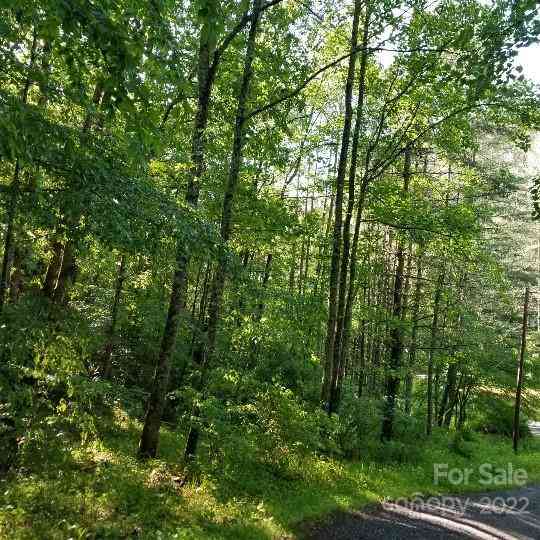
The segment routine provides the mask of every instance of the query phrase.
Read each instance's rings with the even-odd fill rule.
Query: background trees
[[[184,4],[168,1],[68,2],[5,4],[0,29],[0,176],[2,183],[3,252],[0,281],[2,416],[21,438],[61,420],[86,437],[98,437],[97,423],[106,410],[121,408],[142,422],[138,456],[156,458],[161,422],[173,427],[188,457],[217,459],[250,433],[262,439],[261,425],[273,425],[281,443],[270,442],[258,457],[279,466],[278,448],[298,442],[310,451],[357,458],[376,446],[382,455],[406,429],[419,435],[474,426],[492,430],[489,401],[513,393],[522,288],[536,279],[538,258],[526,192],[534,174],[516,165],[537,142],[538,93],[513,60],[519,47],[537,41],[539,30],[535,2],[371,1],[338,4],[277,1],[226,4],[213,0]],[[535,369],[532,353],[526,362],[526,386],[533,386]]]

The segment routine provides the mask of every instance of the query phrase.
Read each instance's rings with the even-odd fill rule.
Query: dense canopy
[[[534,220],[540,183],[540,92],[516,60],[519,50],[539,42],[540,22],[537,2],[529,0],[306,0],[196,1],[142,0],[6,0],[0,7],[0,174],[2,254],[0,286],[0,468],[22,505],[19,514],[0,514],[0,536],[13,537],[35,508],[20,487],[36,481],[44,467],[133,429],[128,455],[143,467],[160,456],[160,432],[173,441],[181,486],[240,480],[246,462],[270,468],[277,477],[292,475],[308,459],[342,463],[381,458],[399,462],[434,436],[460,444],[470,429],[511,436],[525,287],[529,287],[529,349],[524,358],[524,412],[534,415],[540,312],[540,245]],[[80,538],[124,538],[130,526],[88,517]],[[19,538],[68,538],[46,519]],[[14,505],[7,490],[4,503]]]

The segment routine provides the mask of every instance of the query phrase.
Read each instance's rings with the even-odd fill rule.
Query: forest
[[[341,509],[431,489],[433,462],[526,464],[530,481],[540,480],[540,443],[529,434],[528,420],[540,420],[540,235],[540,86],[519,62],[520,52],[540,42],[540,4],[527,0],[1,0],[0,21],[0,537],[8,539],[224,538],[239,539],[297,538],[299,524]],[[514,421],[517,371],[522,392],[518,428]]]

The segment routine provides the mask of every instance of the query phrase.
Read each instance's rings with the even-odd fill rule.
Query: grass
[[[317,456],[300,458],[291,453],[287,468],[278,468],[250,457],[249,453],[231,454],[201,465],[200,481],[181,486],[182,471],[178,464],[183,442],[178,434],[163,429],[159,460],[141,463],[134,458],[141,426],[118,410],[111,424],[96,437],[84,444],[64,440],[62,444],[49,441],[44,452],[26,456],[26,466],[0,480],[0,537],[14,539],[112,539],[131,538],[154,539],[256,539],[293,538],[300,522],[319,518],[334,511],[417,494],[459,493],[506,487],[482,485],[478,466],[483,463],[505,468],[508,463],[527,471],[529,482],[540,482],[540,441],[528,440],[517,457],[511,452],[511,441],[501,438],[475,435],[472,441],[461,444],[457,452],[448,441],[448,435],[440,433],[418,444],[404,463],[396,464],[368,458],[353,463]],[[456,486],[447,481],[435,487],[433,480],[433,463],[448,463],[450,467],[475,469],[468,484]]]

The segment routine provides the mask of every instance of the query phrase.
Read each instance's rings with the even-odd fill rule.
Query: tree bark
[[[62,261],[62,265],[58,275],[57,284],[53,296],[53,303],[60,305],[66,305],[68,301],[69,292],[76,279],[78,272],[74,250],[75,249],[74,242],[68,239],[65,246]]]
[[[249,94],[253,72],[253,61],[255,57],[256,40],[260,17],[261,0],[254,0],[253,4],[243,69],[242,77],[235,118],[234,137],[226,189],[224,194],[221,218],[220,233],[222,245],[217,267],[211,286],[207,328],[207,342],[202,360],[200,381],[198,386],[201,387],[209,363],[214,355],[224,287],[228,271],[228,262],[227,246],[231,235],[233,207],[242,163],[245,134],[245,123]],[[187,461],[191,460],[195,455],[199,438],[199,428],[192,422],[188,435],[184,456]],[[198,411],[195,406],[192,416],[198,416]]]
[[[451,361],[447,370],[446,380],[438,412],[437,423],[439,427],[449,427],[453,408],[455,404],[456,393],[458,389],[458,363],[455,361]],[[458,288],[459,290],[459,301],[462,305],[464,298],[464,289],[465,275],[462,275]],[[461,332],[462,322],[462,316],[460,311],[457,318],[457,324],[458,332]]]
[[[516,394],[515,403],[513,427],[513,449],[516,454],[518,450],[519,436],[519,425],[523,378],[523,369],[526,347],[526,341],[528,321],[529,287],[527,287],[525,291],[521,340],[521,344],[520,351],[517,374]]]
[[[2,266],[0,272],[0,316],[2,313],[10,283],[11,266],[13,257],[15,222],[18,206],[20,191],[21,165],[18,158],[16,158],[13,176],[10,186],[10,195],[8,199],[6,225],[6,232],[4,240],[4,249],[2,262]],[[30,73],[35,63],[36,56],[37,38],[36,30],[34,28],[30,53],[30,57],[27,77],[21,93],[21,102],[25,105],[28,101],[28,96],[32,81]]]
[[[362,4],[360,0],[355,0],[350,45],[351,53],[349,59],[348,70],[345,88],[345,113],[341,141],[341,148],[335,185],[335,202],[334,215],[333,246],[330,269],[329,284],[328,316],[327,321],[324,362],[324,371],[321,395],[321,400],[330,414],[332,379],[335,373],[333,358],[338,310],[338,291],[340,268],[342,232],[344,181],[346,173],[353,111],[352,99],[356,59],[356,54],[360,13]]]
[[[412,324],[410,345],[409,352],[408,367],[405,380],[405,403],[404,410],[407,415],[411,415],[412,401],[413,379],[416,362],[417,338],[420,306],[422,289],[421,281],[422,279],[422,265],[423,253],[420,247],[418,248],[417,259],[417,266],[415,288],[412,312]]]
[[[445,384],[438,413],[437,424],[440,427],[449,425],[446,420],[451,410],[450,405],[453,405],[453,395],[454,397],[457,381],[458,366],[456,362],[451,362],[448,367]]]
[[[208,13],[200,31],[198,63],[198,96],[191,143],[191,165],[186,192],[186,202],[194,209],[198,204],[201,179],[205,170],[206,129],[208,122],[211,94],[217,71],[223,54],[232,41],[250,21],[250,17],[243,16],[225,37],[219,47],[215,48],[215,20],[217,19],[218,5],[215,0],[210,0],[206,5]],[[160,425],[170,373],[171,356],[175,347],[180,316],[185,307],[190,252],[187,246],[178,240],[177,246],[176,267],[173,278],[169,307],[159,354],[154,376],[152,390],[148,400],[147,411],[139,445],[138,456],[142,459],[155,457],[157,453]],[[265,4],[264,9],[271,7],[279,2],[271,0]]]
[[[63,248],[63,255],[61,258],[60,268],[57,274],[56,283],[55,287],[50,297],[55,304],[65,305],[67,304],[70,291],[75,282],[78,272],[76,257],[76,243],[73,238],[69,238],[66,242]],[[92,102],[96,107],[101,104],[104,96],[104,91],[100,83],[95,84]],[[95,118],[91,112],[88,112],[84,119],[82,127],[82,134],[86,133],[92,128],[92,123]],[[80,218],[80,217],[69,222],[68,226],[73,227]],[[56,268],[52,268],[50,272],[54,273],[51,277],[54,281],[54,275]],[[54,265],[58,262],[53,258],[50,264]],[[46,273],[49,274],[49,268]]]
[[[325,258],[326,252],[326,248],[330,233],[330,228],[332,219],[334,203],[334,196],[332,192],[330,200],[328,211],[324,216],[324,223],[322,229],[324,230],[323,237],[319,246],[317,258],[317,263],[315,273],[316,277],[315,280],[314,295],[318,294],[320,281],[322,280],[323,261]]]
[[[438,325],[440,302],[442,293],[442,289],[444,281],[445,272],[444,268],[440,270],[436,286],[433,309],[433,315],[430,336],[430,347],[428,355],[427,382],[427,402],[426,434],[429,436],[432,432],[433,420],[433,386],[434,364],[435,351],[438,339]]]
[[[116,330],[119,306],[124,284],[126,277],[126,257],[123,253],[120,258],[113,301],[111,308],[110,322],[107,333],[107,338],[102,359],[103,371],[103,377],[106,379],[110,379],[111,373],[111,358],[116,336]]]
[[[381,434],[381,438],[386,441],[392,439],[396,403],[400,382],[400,373],[403,351],[403,278],[405,263],[405,252],[402,240],[398,240],[393,295],[393,324],[390,332],[389,359],[389,371],[386,378],[385,389],[385,400]],[[404,156],[403,183],[402,198],[406,197],[408,192],[411,178],[411,148],[407,147]]]
[[[47,268],[47,270],[42,288],[42,293],[50,299],[52,298],[57,285],[58,279],[62,265],[63,253],[64,253],[62,244],[58,241],[52,243],[52,255],[51,260]]]
[[[170,300],[158,359],[155,370],[152,386],[152,390],[147,403],[147,411],[139,445],[138,456],[142,459],[156,457],[158,447],[159,431],[169,380],[171,359],[176,343],[180,315],[184,308],[190,257],[188,247],[178,239],[177,243],[176,266],[172,283]],[[217,66],[211,69],[210,60],[214,46],[213,29],[208,16],[200,30],[198,65],[198,91],[197,108],[194,120],[191,145],[191,165],[185,197],[187,203],[194,209],[198,204],[201,178],[205,168],[206,127],[208,122],[211,93]],[[208,4],[214,12],[217,8],[216,1],[212,1]]]
[[[351,249],[351,240],[350,229],[355,205],[362,206],[367,186],[362,182],[360,200],[357,204],[355,197],[355,189],[360,133],[363,122],[367,62],[369,53],[367,46],[369,38],[370,12],[370,5],[368,2],[364,19],[362,42],[362,50],[358,83],[358,99],[351,151],[351,160],[348,178],[348,201],[342,235],[342,252],[338,285],[338,304],[336,318],[333,357],[333,370],[328,409],[330,413],[336,411],[338,407],[341,393],[340,382],[343,376],[343,368],[346,358],[346,349],[344,337],[346,322],[346,311],[347,289],[353,290],[355,282],[348,280]],[[357,216],[356,222],[359,227],[361,217],[361,208]],[[355,239],[357,243],[358,234],[355,229]],[[353,256],[356,257],[356,246],[355,244]]]

